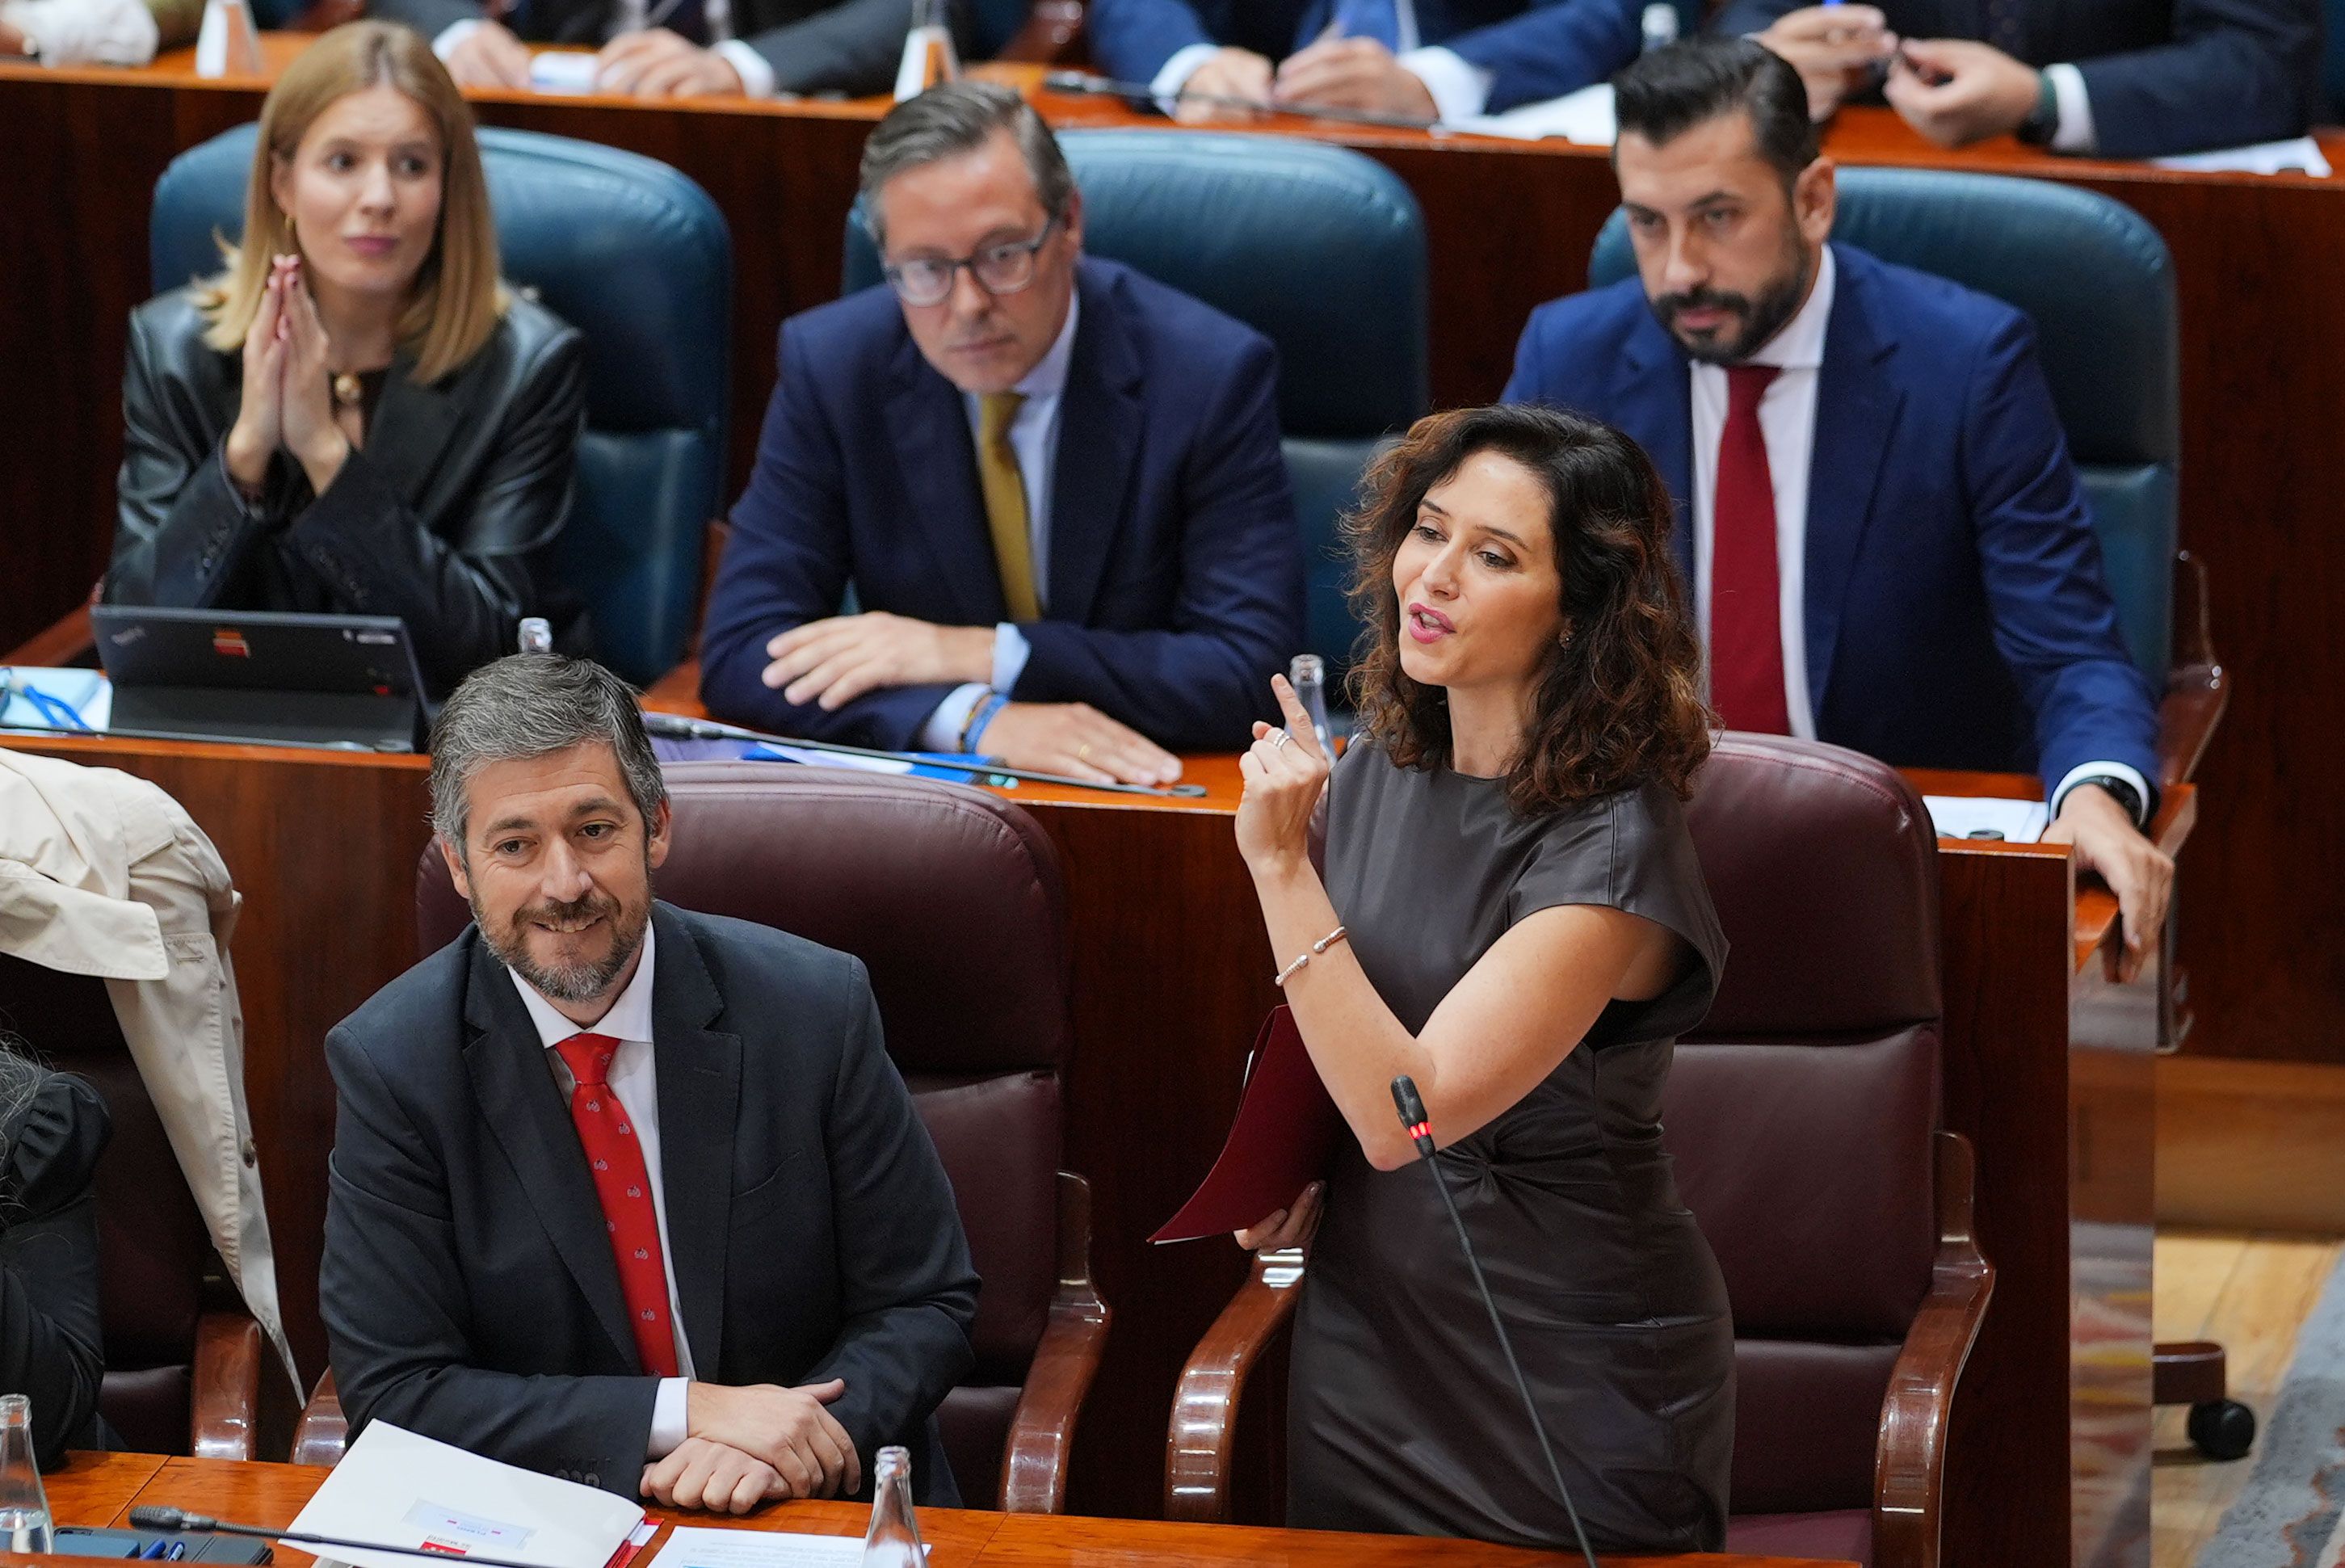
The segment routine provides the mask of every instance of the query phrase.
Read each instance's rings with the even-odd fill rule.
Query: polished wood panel
[[[2297,834],[2291,825],[2345,816],[2345,732],[2329,710],[2345,677],[2345,538],[2319,423],[2345,402],[2345,296],[2324,269],[2345,249],[2345,178],[2191,173],[2046,155],[2003,139],[1952,155],[1930,148],[1886,110],[1848,110],[1830,130],[1827,149],[1845,163],[1946,167],[2055,179],[2103,191],[2141,211],[2172,248],[2182,311],[2183,541],[2208,568],[2213,635],[2232,681],[2234,709],[2199,778],[2209,788],[2202,849],[2179,901],[2180,958],[2191,976],[2197,1054],[2345,1061],[2334,1018],[2345,1009],[2345,974],[2324,944],[2345,921],[2345,834]],[[196,79],[184,50],[141,72],[59,71],[0,65],[0,122],[10,127],[10,198],[0,205],[0,363],[36,370],[0,379],[0,472],[10,475],[12,593],[0,599],[0,647],[33,634],[86,596],[107,557],[119,441],[118,380],[127,311],[148,292],[145,193],[173,153],[255,115],[263,82]],[[660,105],[480,94],[482,120],[594,138],[668,160],[705,185],[728,217],[736,247],[731,484],[746,478],[782,316],[832,297],[860,142],[883,107],[876,102]],[[1582,286],[1589,244],[1616,198],[1602,149],[1326,126],[1268,116],[1254,127],[1350,145],[1397,171],[1417,195],[1430,231],[1433,392],[1443,404],[1487,401],[1503,387],[1520,325],[1533,304]],[[1109,100],[1037,94],[1059,125],[1159,124]],[[2345,136],[2323,139],[2331,162],[2345,168]],[[299,40],[270,37],[269,58],[280,62]],[[1000,68],[1033,84],[1038,68]]]
[[[2157,1063],[2157,1213],[2160,1223],[2323,1235],[2345,1234],[2345,1066],[2177,1056]]]
[[[1576,1556],[1444,1540],[922,1509],[918,1522],[939,1568],[1157,1568],[1224,1563],[1290,1564],[1294,1568],[1558,1568],[1581,1561]],[[310,1467],[134,1456],[74,1456],[75,1467],[125,1461],[123,1478],[137,1471],[144,1481],[117,1505],[109,1493],[74,1493],[69,1504],[51,1496],[57,1523],[87,1526],[125,1525],[129,1506],[171,1506],[270,1528],[288,1526],[322,1481],[326,1472]],[[868,1507],[846,1502],[802,1502],[774,1505],[740,1519],[653,1509],[663,1528],[636,1560],[652,1562],[675,1524],[858,1537],[868,1521]],[[1816,1568],[1816,1561],[1741,1555],[1689,1553],[1606,1557],[1609,1568]],[[280,1545],[279,1561],[298,1568],[314,1560],[309,1554]],[[29,1564],[55,1559],[0,1558]]]
[[[71,1451],[64,1467],[41,1477],[54,1522],[60,1524],[99,1525],[118,1516],[166,1462],[166,1455]]]

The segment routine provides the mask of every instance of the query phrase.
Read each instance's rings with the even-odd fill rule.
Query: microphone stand
[[[1361,124],[1386,127],[1427,131],[1436,129],[1440,121],[1377,110],[1342,108],[1314,105],[1264,103],[1244,97],[1207,93],[1184,87],[1159,95],[1147,84],[1121,81],[1081,70],[1060,70],[1045,74],[1043,90],[1076,96],[1099,96],[1121,98],[1136,107],[1147,107],[1166,100],[1197,103],[1214,107],[1254,113],[1274,113],[1340,124]]]
[[[166,1533],[195,1532],[220,1534],[429,1558],[436,1562],[476,1565],[480,1568],[545,1568],[541,1564],[467,1553],[460,1555],[418,1547],[351,1540],[306,1532],[268,1529],[228,1522],[172,1508],[147,1506],[131,1509],[128,1522],[135,1528]]]
[[[1457,1231],[1475,1286],[1487,1310],[1498,1344],[1526,1410],[1557,1493],[1560,1497],[1588,1568],[1599,1568],[1560,1470],[1541,1418],[1483,1274],[1458,1208],[1435,1158],[1436,1145],[1419,1094],[1410,1075],[1396,1076],[1390,1087],[1400,1118],[1431,1176]]]

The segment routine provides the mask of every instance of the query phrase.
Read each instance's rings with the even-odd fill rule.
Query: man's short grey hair
[[[445,702],[431,729],[430,782],[432,826],[442,838],[464,852],[470,780],[482,768],[499,761],[534,759],[596,740],[609,745],[647,833],[667,792],[632,688],[623,679],[595,663],[548,654],[518,654],[499,659],[467,677]]]
[[[1064,216],[1075,185],[1055,136],[1032,107],[1014,89],[994,83],[965,80],[939,86],[897,105],[869,135],[862,155],[859,179],[863,221],[875,245],[884,248],[884,229],[878,198],[886,183],[905,171],[978,150],[999,130],[1008,129],[1021,152],[1044,209],[1053,219]]]

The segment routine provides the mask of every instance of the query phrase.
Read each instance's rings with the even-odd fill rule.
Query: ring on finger
[[[1079,761],[1088,763],[1091,748],[1090,742],[1080,745],[1076,755]]]
[[[1270,738],[1274,748],[1283,748],[1294,738],[1289,731],[1282,728],[1272,730]]]

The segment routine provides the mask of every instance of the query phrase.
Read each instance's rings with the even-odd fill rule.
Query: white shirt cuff
[[[1396,63],[1421,81],[1435,103],[1437,117],[1447,123],[1481,115],[1486,108],[1495,73],[1477,67],[1447,47],[1430,46],[1408,50],[1396,56]]]
[[[1218,52],[1220,46],[1209,43],[1201,43],[1183,47],[1172,56],[1151,81],[1150,89],[1162,111],[1171,115],[1175,106],[1174,97],[1202,65]]]
[[[677,1448],[687,1436],[688,1378],[675,1377],[659,1380],[646,1451],[647,1461],[658,1461]]]
[[[444,62],[455,49],[473,32],[483,25],[483,18],[464,18],[450,25],[433,38],[431,46],[434,55]]]
[[[53,68],[96,64],[117,66],[141,66],[152,61],[158,41],[157,25],[143,0],[13,0],[0,7],[0,17],[39,46],[41,63]]]
[[[1005,622],[997,624],[992,668],[992,689],[1009,697],[1030,655],[1030,646],[1014,624]]]
[[[2050,146],[2054,151],[2075,154],[2088,154],[2096,150],[2097,143],[2086,85],[2078,67],[2072,64],[2056,64],[2044,67],[2044,75],[2054,89],[2056,109],[2056,126]]]
[[[770,98],[776,94],[776,75],[770,63],[746,41],[730,39],[714,46],[715,52],[733,66],[741,79],[745,95],[753,98]]]
[[[2090,761],[2077,767],[2066,775],[2048,797],[2050,815],[2056,820],[2066,795],[2086,779],[2105,776],[2116,778],[2133,788],[2146,812],[2150,809],[2153,792],[2146,779],[2132,766],[2112,761]],[[2147,830],[2147,822],[2137,820],[2136,827]]]
[[[959,752],[961,732],[973,710],[992,690],[981,683],[968,683],[955,687],[936,708],[923,726],[919,739],[920,749],[939,753]]]

